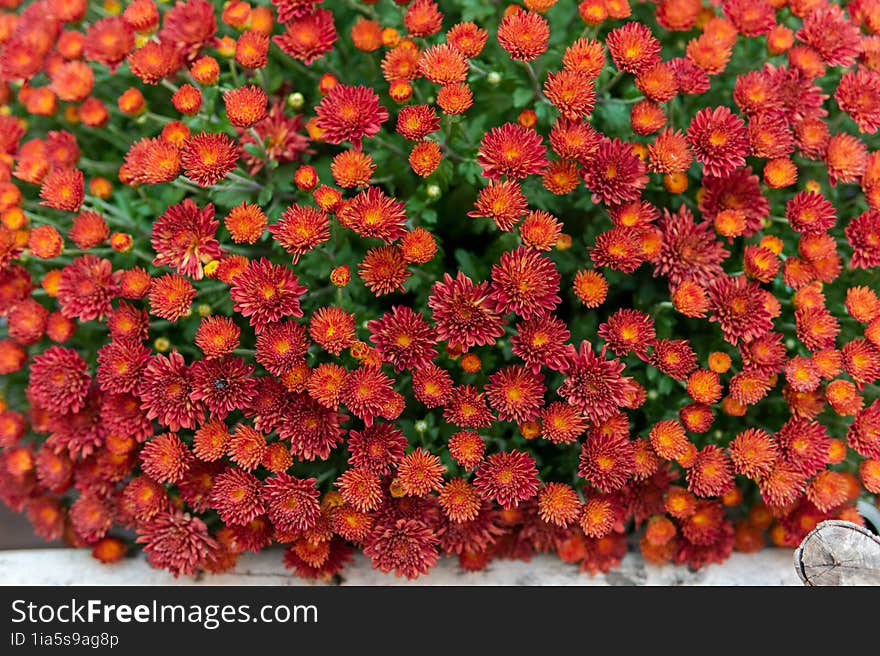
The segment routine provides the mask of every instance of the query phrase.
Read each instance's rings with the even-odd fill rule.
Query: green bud
[[[302,108],[305,102],[304,96],[300,92],[295,92],[288,95],[287,100],[288,105],[293,109],[298,110]]]

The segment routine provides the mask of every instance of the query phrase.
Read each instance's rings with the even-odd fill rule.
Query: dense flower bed
[[[411,577],[427,572],[441,555],[455,555],[466,570],[549,551],[594,573],[618,564],[631,540],[649,561],[701,565],[766,544],[792,546],[825,517],[859,520],[855,500],[880,494],[880,302],[877,295],[880,242],[880,1],[702,0],[524,0],[524,6],[477,0],[275,0],[269,3],[50,0],[0,0],[0,374],[0,498],[27,515],[40,536],[92,547],[96,558],[110,563],[138,544],[153,565],[178,574],[229,569],[241,553],[284,544],[284,562],[301,577],[335,575],[358,548],[380,569]]]

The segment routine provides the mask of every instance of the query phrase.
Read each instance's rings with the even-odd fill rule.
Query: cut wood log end
[[[835,586],[880,585],[880,539],[869,530],[852,522],[837,520],[829,520],[821,523],[806,536],[794,553],[794,566],[803,583],[808,586]]]

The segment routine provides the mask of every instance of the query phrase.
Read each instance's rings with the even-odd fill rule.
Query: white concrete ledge
[[[492,562],[483,572],[463,573],[454,560],[442,560],[429,575],[412,581],[382,573],[372,568],[369,560],[358,554],[342,573],[342,585],[557,585],[601,586],[614,585],[665,586],[669,585],[728,586],[744,585],[763,586],[797,586],[802,585],[794,569],[791,550],[766,549],[756,554],[734,554],[722,565],[710,565],[696,572],[680,566],[658,566],[647,564],[636,554],[628,554],[619,568],[604,575],[590,576],[554,557],[538,555],[529,562],[503,560]],[[110,565],[103,565],[93,559],[88,550],[60,549],[0,551],[0,584],[13,585],[229,585],[233,586],[262,585],[293,586],[327,585],[332,583],[300,579],[284,568],[281,562],[282,552],[277,550],[243,556],[233,572],[196,578],[175,579],[165,571],[152,569],[141,556]]]

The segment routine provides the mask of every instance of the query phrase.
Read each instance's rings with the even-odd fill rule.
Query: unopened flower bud
[[[287,103],[292,109],[297,110],[301,109],[304,105],[305,101],[303,94],[299,92],[292,92],[287,97]]]

